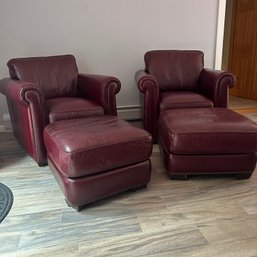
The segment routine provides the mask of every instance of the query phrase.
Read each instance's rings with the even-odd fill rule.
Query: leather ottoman
[[[254,170],[256,163],[257,141],[257,124],[245,117],[237,113],[225,108],[193,108],[191,109],[176,109],[164,111],[160,114],[158,126],[159,132],[159,144],[164,160],[164,164],[171,179],[185,179],[188,175],[201,174],[235,174],[237,178],[249,178]]]
[[[66,120],[58,121],[47,126],[44,131],[44,140],[48,155],[48,164],[59,185],[65,196],[67,204],[79,210],[87,204],[106,197],[131,189],[133,190],[147,185],[150,180],[151,174],[151,167],[150,156],[152,152],[152,140],[150,134],[142,129],[134,127],[125,121],[117,119],[117,117],[104,115],[80,119]]]

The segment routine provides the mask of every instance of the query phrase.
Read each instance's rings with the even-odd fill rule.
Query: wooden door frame
[[[223,48],[224,34],[225,22],[226,4],[227,1],[225,0],[219,0],[218,3],[217,25],[216,38],[215,57],[215,59],[214,68],[220,70],[222,65],[222,58]]]

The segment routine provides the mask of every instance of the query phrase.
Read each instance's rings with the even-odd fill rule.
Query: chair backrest
[[[197,86],[197,82],[204,65],[204,56],[203,52],[195,50],[154,50],[146,53],[144,57],[145,63],[145,70],[156,78],[159,85],[161,91],[174,90],[194,90]]]
[[[61,56],[38,57],[20,58],[16,58],[9,60],[7,64],[9,68],[10,77],[14,79],[28,82],[33,83],[41,89],[47,99],[51,98],[67,96],[77,96],[77,85],[78,71],[75,59],[73,55],[59,55]]]

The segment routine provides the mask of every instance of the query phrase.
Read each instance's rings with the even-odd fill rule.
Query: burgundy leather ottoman
[[[164,111],[160,114],[158,126],[159,132],[159,144],[164,160],[164,164],[171,179],[185,179],[188,175],[201,174],[235,174],[237,178],[249,178],[254,170],[256,163],[257,141],[257,124],[245,117],[237,113],[225,108],[193,108],[191,109],[176,109]]]
[[[152,152],[152,140],[150,134],[142,129],[134,127],[125,121],[119,120],[117,117],[105,115],[80,119],[66,120],[58,121],[47,126],[44,131],[44,139],[48,154],[48,164],[59,185],[65,196],[68,205],[79,210],[89,203],[130,189],[135,189],[146,186],[150,180],[151,174],[151,167],[150,156]]]

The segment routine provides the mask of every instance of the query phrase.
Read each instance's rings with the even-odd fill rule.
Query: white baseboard
[[[4,125],[0,125],[0,133],[5,132],[5,126]]]
[[[9,114],[3,114],[3,125],[0,125],[0,132],[12,132],[12,128],[10,116]]]
[[[120,106],[118,107],[117,108],[117,116],[122,119],[127,120],[137,120],[142,119],[142,110],[140,106]]]
[[[9,114],[3,114],[3,121],[4,121],[6,122],[11,121],[10,116]]]

